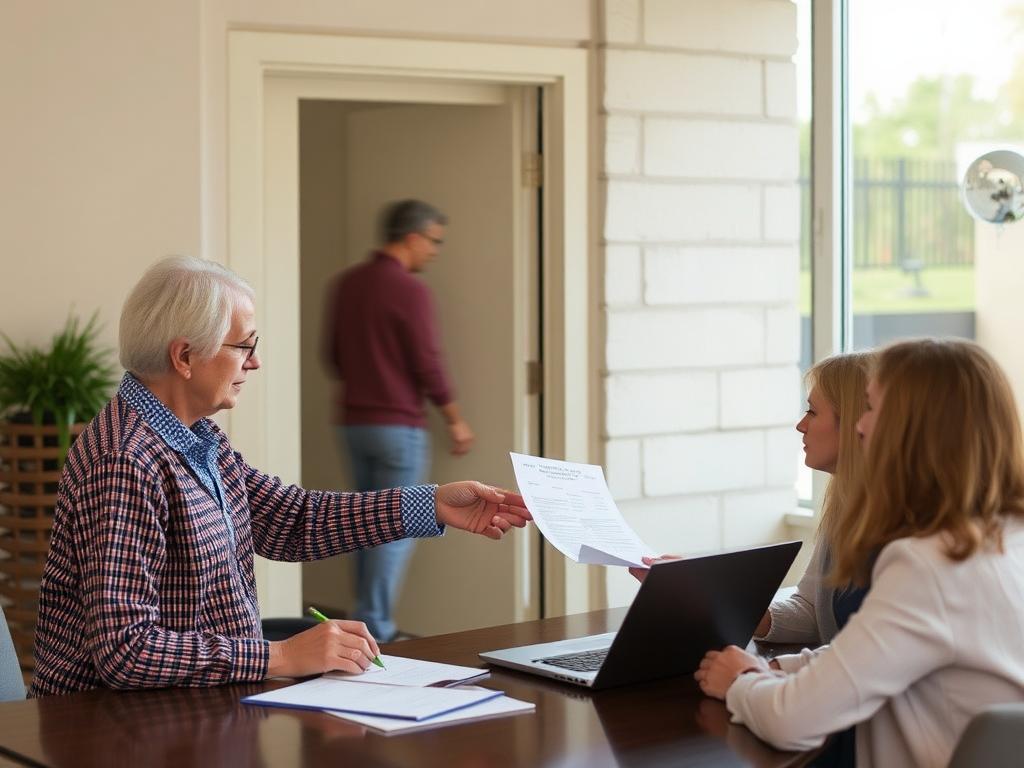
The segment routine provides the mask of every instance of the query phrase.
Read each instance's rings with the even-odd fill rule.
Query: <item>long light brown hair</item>
[[[834,538],[841,535],[845,513],[855,489],[862,484],[864,463],[863,452],[856,430],[856,424],[864,410],[866,383],[873,360],[873,352],[854,352],[835,355],[821,360],[807,372],[805,379],[807,391],[814,390],[831,408],[836,418],[839,438],[837,462],[824,494],[818,535],[832,548]]]
[[[858,510],[845,521],[843,536],[833,543],[833,583],[867,584],[874,556],[888,543],[899,538],[944,534],[945,552],[953,560],[961,562],[983,547],[1002,548],[1002,524],[1006,516],[1024,516],[1024,462],[1020,423],[1014,398],[1006,376],[990,355],[975,344],[967,341],[929,339],[896,343],[880,351],[872,376],[882,400],[865,454],[864,482],[850,501],[850,510]]]

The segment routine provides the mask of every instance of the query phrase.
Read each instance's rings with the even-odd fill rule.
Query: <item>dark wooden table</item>
[[[730,724],[723,704],[703,697],[690,677],[680,677],[593,693],[584,689],[520,673],[495,669],[484,685],[536,703],[535,713],[454,725],[402,735],[384,736],[321,712],[266,708],[239,704],[241,696],[291,683],[279,680],[206,689],[172,689],[138,692],[97,691],[0,705],[0,764],[110,768],[114,766],[332,766],[444,766],[448,768],[496,768],[500,766],[557,766],[564,768],[603,766],[794,766],[803,764],[807,756],[774,751],[744,728]],[[477,652],[616,630],[625,611],[617,609],[407,641],[384,647],[386,653],[470,666],[482,666]]]

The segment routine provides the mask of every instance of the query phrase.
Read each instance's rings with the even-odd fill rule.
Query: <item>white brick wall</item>
[[[610,440],[605,447],[605,474],[609,489],[615,499],[639,498],[642,494],[642,474],[641,441],[634,439]]]
[[[767,427],[795,423],[798,419],[800,383],[799,371],[792,365],[783,367],[728,371],[721,373],[721,428]]]
[[[627,519],[654,550],[683,554],[782,539],[785,514],[793,510],[800,440],[793,427],[799,412],[799,266],[800,208],[795,93],[796,12],[791,0],[605,0],[601,111],[604,119],[603,195],[605,350],[603,374],[605,463],[610,486]],[[631,601],[637,585],[622,569],[607,569],[609,604]]]
[[[719,499],[713,495],[701,496],[669,497],[646,502],[628,501],[619,506],[623,516],[634,528],[642,540],[659,554],[671,554],[686,555],[716,550],[720,547],[722,534],[719,515]]]
[[[605,38],[607,42],[622,43],[634,43],[638,41],[640,25],[639,21],[640,5],[641,0],[605,0]]]
[[[770,123],[659,118],[650,118],[644,121],[643,172],[651,177],[666,176],[716,179],[761,180],[795,180],[798,175],[798,131],[795,125]]]
[[[608,116],[605,122],[605,169],[608,173],[623,174],[637,174],[640,169],[640,159],[641,121],[639,117],[631,116]]]
[[[750,430],[734,432],[714,432],[666,437],[652,437],[643,441],[644,470],[644,490],[647,495],[657,496],[756,488],[765,485],[764,437],[761,431]]]
[[[782,307],[767,309],[765,320],[765,362],[775,364],[789,363],[794,364],[800,360],[800,316],[797,306],[792,303]]]
[[[605,300],[608,305],[636,305],[642,301],[643,282],[641,250],[639,246],[619,245],[609,245],[605,251]]]
[[[718,424],[718,380],[714,372],[688,372],[684,373],[650,373],[613,375],[606,382],[606,424],[609,437],[696,431],[715,428]]]
[[[758,364],[764,360],[764,312],[758,308],[730,308],[633,311],[614,311],[609,313],[607,327],[606,362],[610,371],[689,367],[719,367]]]
[[[760,116],[763,110],[763,76],[761,63],[753,60],[686,54],[609,49],[606,53],[605,107],[611,110],[664,112],[688,114],[718,114]]]
[[[669,498],[639,502],[623,502],[618,505],[627,522],[635,529],[642,540],[660,554],[686,555],[714,551],[721,548],[722,535],[719,510],[720,502],[715,495]],[[608,568],[606,574],[609,605],[625,605],[632,601],[639,584],[624,568]]]
[[[765,430],[766,485],[784,487],[791,483],[794,475],[794,467],[798,468],[803,459],[802,442],[802,436],[796,431],[795,426]],[[793,395],[795,399],[800,395]]]
[[[771,241],[777,241],[798,242],[800,237],[800,193],[797,185],[791,184],[784,186],[768,186],[764,188],[764,205],[763,210],[764,232],[764,239]]]
[[[608,241],[671,242],[741,241],[756,242],[761,238],[761,189],[755,185],[723,184],[709,185],[613,180],[608,183],[605,236]]]
[[[799,275],[799,255],[796,246],[781,248],[704,248],[694,247],[686,248],[649,246],[644,251],[644,300],[651,305],[754,303],[761,304],[769,302],[791,303],[797,298]]]
[[[723,500],[722,519],[722,544],[727,548],[757,545],[783,540],[788,536],[784,521],[784,515],[796,509],[796,496],[794,488],[788,489],[749,493],[726,494]]]
[[[796,112],[797,102],[795,66],[789,62],[765,62],[765,116],[776,118],[791,118]]]
[[[644,3],[644,40],[652,45],[688,49],[733,52],[743,54],[765,54],[788,57],[796,51],[796,6],[787,0],[647,0]]]

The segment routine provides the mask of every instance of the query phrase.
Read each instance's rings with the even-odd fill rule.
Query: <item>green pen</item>
[[[319,621],[324,623],[331,620],[314,607],[310,606],[307,609],[307,613]],[[379,656],[375,656],[372,660],[372,663],[383,669],[386,669]]]

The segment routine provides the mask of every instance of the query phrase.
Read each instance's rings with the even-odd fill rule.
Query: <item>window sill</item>
[[[792,528],[800,529],[810,531],[814,531],[817,526],[817,521],[813,512],[801,508],[793,512],[786,514],[784,520],[786,524]]]

